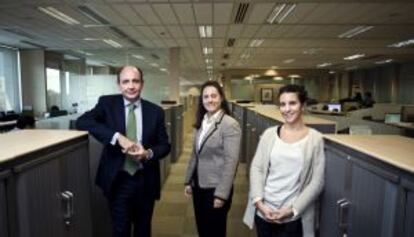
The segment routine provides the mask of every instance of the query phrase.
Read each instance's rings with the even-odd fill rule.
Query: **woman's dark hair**
[[[293,84],[289,84],[284,86],[279,89],[278,100],[279,100],[281,95],[284,93],[296,93],[300,102],[302,105],[306,104],[306,103],[308,99],[307,91],[305,90],[304,86],[297,85]]]
[[[203,105],[203,92],[206,87],[212,87],[216,88],[222,99],[221,106],[220,106],[224,113],[230,115],[230,110],[223,90],[219,83],[215,81],[207,81],[201,86],[196,115],[196,121],[194,125],[195,128],[198,129],[200,128],[205,114],[207,112]]]

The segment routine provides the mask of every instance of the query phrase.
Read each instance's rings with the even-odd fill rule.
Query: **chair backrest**
[[[371,135],[372,133],[372,129],[367,125],[351,125],[349,129],[349,134],[352,135]]]

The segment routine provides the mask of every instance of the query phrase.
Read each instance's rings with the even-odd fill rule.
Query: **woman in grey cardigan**
[[[306,103],[307,94],[303,86],[293,85],[286,85],[279,90],[279,109],[285,121],[284,125],[268,128],[261,136],[250,170],[250,190],[249,201],[244,218],[245,223],[252,228],[255,222],[258,236],[259,237],[297,237],[301,236],[310,237],[314,236],[315,201],[318,197],[323,187],[324,179],[324,167],[325,161],[322,135],[315,130],[305,125],[302,117]]]
[[[208,81],[201,86],[201,94],[197,111],[195,128],[197,129],[195,136],[192,154],[189,163],[185,183],[185,195],[189,197],[192,196],[198,233],[200,237],[226,237],[226,227],[227,215],[230,208],[232,196],[232,188],[239,157],[239,149],[241,137],[241,130],[237,121],[229,116],[229,109],[222,89],[218,83],[214,81]]]

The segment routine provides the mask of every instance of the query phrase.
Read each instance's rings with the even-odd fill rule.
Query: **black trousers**
[[[133,226],[134,237],[151,237],[151,223],[155,199],[146,193],[144,179],[142,171],[137,171],[133,177],[124,171],[120,171],[117,176],[114,184],[111,196],[109,198],[109,203],[113,226],[113,237],[131,237],[131,226]]]
[[[226,237],[226,231],[227,215],[230,209],[231,205],[232,193],[229,198],[221,208],[214,208],[214,193],[215,189],[213,188],[204,189],[199,187],[197,186],[192,188],[193,190],[193,203],[196,221],[197,228],[199,237]]]
[[[302,237],[303,235],[303,231],[302,226],[301,219],[296,220],[291,222],[280,224],[274,223],[270,223],[266,221],[260,217],[256,215],[255,217],[255,221],[257,232],[257,236],[260,237]]]

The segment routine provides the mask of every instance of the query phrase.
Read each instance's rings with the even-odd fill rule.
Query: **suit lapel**
[[[114,118],[116,119],[115,123],[117,126],[117,130],[122,132],[122,134],[126,135],[126,130],[125,126],[126,122],[125,115],[125,110],[124,101],[122,95],[116,97],[114,109]]]
[[[201,152],[205,144],[211,136],[218,128],[218,126],[221,122],[224,116],[224,113],[222,113],[222,114],[219,118],[219,119],[215,121],[214,125],[212,125],[206,133],[206,134],[203,139],[201,143],[200,148],[198,152],[198,153],[202,153]],[[200,134],[200,132],[198,135],[198,139]]]
[[[148,112],[148,108],[147,104],[145,100],[141,99],[142,113],[142,126],[141,124],[142,130],[142,144],[145,146],[144,144],[146,144],[148,135],[148,126],[145,126],[151,118],[148,118],[148,116],[150,113]]]

